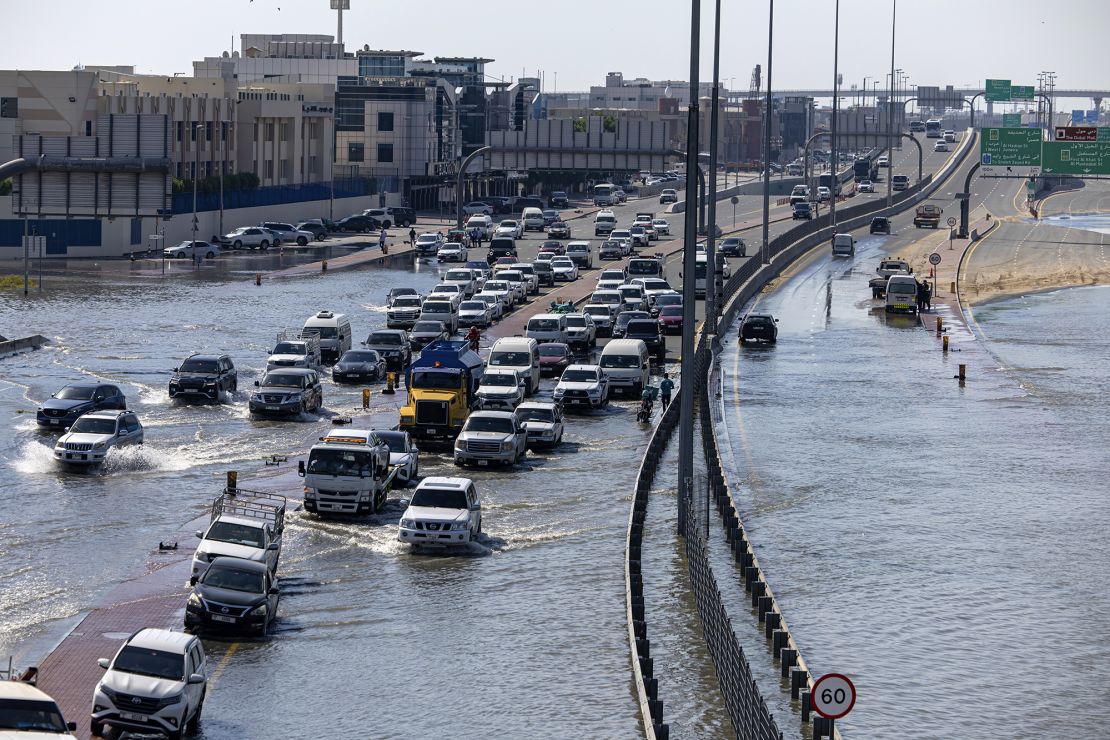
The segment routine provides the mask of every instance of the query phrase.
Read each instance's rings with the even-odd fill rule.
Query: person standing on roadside
[[[923,282],[919,281],[916,281],[916,305],[918,313],[919,313],[923,310],[925,302],[925,288]]]
[[[380,231],[379,238],[379,246],[384,252],[387,238],[387,232],[383,225]]]
[[[932,286],[926,279],[923,283],[923,289],[924,291],[923,296],[924,306],[926,311],[931,311]]]
[[[410,246],[414,246],[415,244],[417,234],[414,228],[410,228],[409,235],[409,240]]]
[[[663,410],[666,410],[671,400],[674,384],[665,371],[660,385],[661,401]]]

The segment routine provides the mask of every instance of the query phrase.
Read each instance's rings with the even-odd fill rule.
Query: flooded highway
[[[974,310],[975,336],[947,355],[914,318],[887,315],[871,297],[866,283],[891,237],[861,237],[854,260],[810,257],[754,303],[780,320],[777,346],[741,348],[732,329],[722,354],[725,464],[733,481],[739,482],[742,517],[791,628],[814,673],[841,672],[855,680],[860,701],[838,727],[851,737],[1096,737],[1110,718],[1104,701],[1110,624],[1104,574],[1110,569],[1105,473],[1108,468],[1107,386],[1110,380],[1105,287],[1064,290],[991,303]],[[969,379],[963,388],[953,379],[958,362],[969,363]]]
[[[635,423],[634,402],[617,400],[604,410],[568,415],[564,444],[550,452],[532,453],[514,470],[457,469],[446,451],[422,450],[420,474],[471,476],[484,502],[483,538],[464,552],[441,555],[415,554],[395,539],[407,492],[393,492],[384,513],[363,520],[320,520],[301,511],[289,514],[279,575],[283,593],[272,639],[260,642],[205,642],[214,673],[202,723],[204,737],[319,736],[318,705],[344,707],[327,721],[330,736],[414,737],[447,724],[458,737],[556,735],[635,736],[640,726],[629,682],[622,559],[630,489],[649,427]],[[361,269],[294,279],[266,279],[257,288],[249,278],[258,267],[232,259],[163,282],[157,262],[73,265],[86,274],[48,274],[49,292],[28,302],[4,296],[0,311],[26,313],[28,328],[52,339],[43,350],[2,361],[0,409],[14,428],[0,451],[0,477],[13,494],[0,501],[0,655],[13,654],[17,665],[33,664],[114,585],[141,573],[158,544],[204,513],[228,469],[238,469],[242,487],[288,490],[293,461],[272,469],[262,458],[301,452],[332,425],[329,417],[360,412],[360,387],[324,383],[324,412],[289,422],[250,420],[246,406],[249,384],[259,376],[277,330],[299,327],[310,314],[325,308],[350,315],[356,342],[384,324],[385,292],[396,284],[428,291],[444,267],[420,263],[410,270]],[[103,471],[84,473],[59,469],[50,455],[54,436],[37,431],[35,406],[68,382],[95,378],[118,383],[146,429],[144,446],[111,451]],[[173,368],[194,351],[228,352],[237,365],[240,390],[223,406],[181,406],[170,401],[165,388]],[[550,399],[555,380],[544,380],[534,399]],[[374,390],[370,412],[392,404]],[[180,630],[180,614],[165,626]],[[284,474],[281,486],[266,477]]]

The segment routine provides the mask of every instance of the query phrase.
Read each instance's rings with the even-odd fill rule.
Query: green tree
[[[579,133],[583,133],[587,131],[587,121],[585,117],[578,117],[574,119],[574,132]]]
[[[616,117],[610,114],[606,114],[603,119],[603,131],[607,133],[615,133],[617,130],[617,121]]]
[[[11,194],[13,185],[13,182],[11,178],[6,178],[8,179],[0,180],[0,196],[6,196]]]

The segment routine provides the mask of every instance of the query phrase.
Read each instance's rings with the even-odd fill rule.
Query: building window
[[[377,161],[380,163],[392,163],[394,160],[393,144],[389,144],[379,143],[377,146]]]
[[[191,122],[189,126],[190,134],[190,140],[195,142],[197,138],[197,127]]]
[[[267,159],[264,163],[264,178],[268,180],[272,180],[274,171],[272,159]]]
[[[280,124],[280,137],[282,141],[289,141],[289,125],[286,121]]]
[[[88,119],[85,123],[85,134],[88,138],[92,136],[92,121]]]
[[[378,130],[381,132],[390,132],[394,131],[394,113],[382,111],[378,113]]]
[[[286,179],[292,179],[292,164],[290,160],[286,159],[285,160],[281,160],[280,173],[281,178]]]
[[[354,142],[348,144],[348,162],[364,162],[364,143],[352,143]]]
[[[336,130],[343,131],[364,131],[365,104],[363,100],[341,97],[336,101]]]
[[[372,56],[364,55],[359,57],[359,77],[403,77],[405,73],[405,66],[404,57],[398,56]]]
[[[213,139],[214,129],[214,122],[210,121],[205,123],[205,140],[210,143]]]
[[[18,97],[2,97],[0,100],[0,118],[18,118]]]

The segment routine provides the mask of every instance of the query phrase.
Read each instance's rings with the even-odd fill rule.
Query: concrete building
[[[240,170],[257,173],[261,186],[295,184],[331,181],[335,158],[334,141],[335,88],[327,84],[309,83],[251,83],[238,89],[238,166]]]
[[[670,80],[654,81],[643,78],[626,80],[622,72],[608,72],[604,86],[591,86],[589,93],[575,92],[553,93],[548,96],[549,109],[568,107],[612,108],[647,110],[661,110],[660,105],[667,106],[677,105],[684,110],[689,104],[689,82]],[[699,87],[699,98],[712,96],[713,82],[700,82]],[[722,87],[722,100],[727,91]],[[672,100],[676,103],[664,102]]]

